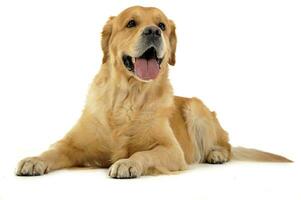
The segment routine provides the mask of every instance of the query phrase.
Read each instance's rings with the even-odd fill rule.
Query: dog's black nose
[[[143,32],[143,35],[153,37],[161,37],[161,31],[159,27],[153,26],[149,26],[145,28]]]

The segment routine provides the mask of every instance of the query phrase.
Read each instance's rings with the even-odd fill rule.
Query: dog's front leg
[[[101,134],[97,132],[98,129],[103,131],[102,126],[98,124],[92,115],[88,115],[87,113],[83,113],[83,115],[78,122],[64,138],[58,142],[54,144],[51,148],[40,155],[35,157],[29,157],[24,159],[20,161],[17,167],[16,175],[21,176],[33,176],[42,175],[52,171],[64,168],[76,167],[81,166],[85,166],[85,163],[88,163],[89,159],[95,163],[93,159],[90,159],[95,155],[103,155],[104,159],[100,161],[101,156],[96,157],[95,161],[105,163],[107,162],[105,158],[108,157],[106,151],[102,149],[106,149],[106,142],[110,140],[104,137],[100,137]],[[97,151],[95,151],[95,146],[98,146]]]
[[[135,178],[144,175],[152,173],[167,173],[173,171],[177,171],[186,169],[187,165],[185,159],[184,154],[171,129],[168,124],[165,123],[165,127],[160,130],[153,130],[152,134],[156,140],[157,146],[147,151],[143,151],[137,152],[132,155],[126,159],[121,159],[117,161],[110,167],[109,172],[109,176],[113,178]]]
[[[45,174],[51,171],[58,170],[56,169],[66,168],[74,166],[74,161],[70,159],[72,158],[65,152],[72,152],[74,149],[68,145],[65,144],[63,140],[56,143],[55,147],[52,148],[46,151],[39,156],[26,158],[20,161],[17,168],[16,175],[21,176],[36,176]]]

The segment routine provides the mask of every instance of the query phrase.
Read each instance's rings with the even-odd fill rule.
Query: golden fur
[[[213,163],[222,163],[230,160],[232,155],[236,158],[265,161],[290,161],[283,157],[259,151],[244,149],[234,149],[231,154],[231,146],[228,141],[228,135],[220,125],[214,112],[211,112],[198,98],[188,98],[173,96],[172,88],[168,79],[168,65],[175,65],[176,40],[175,24],[170,20],[157,8],[148,8],[136,6],[127,9],[115,17],[110,18],[103,29],[101,46],[103,51],[103,63],[100,71],[95,77],[88,94],[85,108],[80,119],[64,138],[59,141],[48,150],[37,157],[26,158],[19,163],[16,175],[40,175],[58,169],[79,166],[110,167],[109,176],[116,178],[131,178],[146,174],[167,173],[186,169],[189,164],[202,162]],[[156,25],[160,20],[166,24],[166,29],[163,34],[164,50],[165,56],[162,62],[160,72],[157,78],[148,82],[142,81],[126,70],[121,58],[123,52],[135,53],[134,43],[136,44],[143,28],[149,25]],[[124,26],[133,16],[140,21],[140,25],[130,31]]]

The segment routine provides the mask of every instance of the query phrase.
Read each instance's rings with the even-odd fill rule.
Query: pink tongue
[[[145,60],[147,59],[140,58],[136,58],[134,65],[134,69],[135,73],[140,79],[145,80],[155,79],[156,78],[158,74],[160,69],[159,70],[159,65],[155,59]]]

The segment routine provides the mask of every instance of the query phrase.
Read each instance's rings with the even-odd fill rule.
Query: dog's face
[[[147,82],[156,79],[160,74],[160,72],[166,70],[168,63],[173,66],[175,63],[176,37],[174,23],[170,20],[157,8],[135,6],[125,10],[116,17],[111,17],[105,26],[102,33],[102,47],[104,55],[103,59],[103,63],[109,61],[112,63],[112,67],[117,67],[117,70],[127,76],[134,76],[137,80]]]

